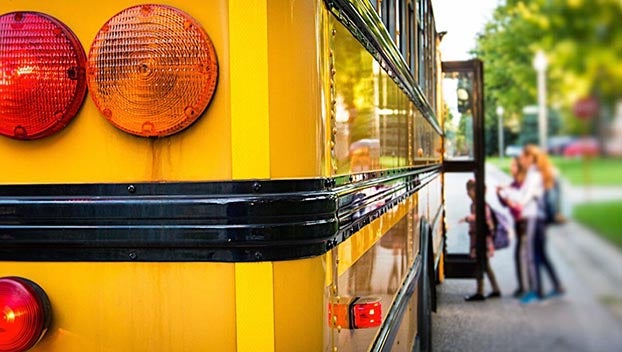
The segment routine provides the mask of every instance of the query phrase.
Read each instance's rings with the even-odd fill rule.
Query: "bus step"
[[[476,262],[474,259],[470,258],[468,254],[447,254],[445,257],[445,277],[451,279],[463,279],[476,278]]]

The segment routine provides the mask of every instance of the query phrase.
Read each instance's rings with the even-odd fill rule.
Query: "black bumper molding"
[[[440,173],[440,165],[436,165],[357,174],[329,178],[206,182],[106,184],[0,185],[0,260],[9,261],[199,261],[242,262],[288,260],[320,255],[333,248],[370,222],[409,197]]]

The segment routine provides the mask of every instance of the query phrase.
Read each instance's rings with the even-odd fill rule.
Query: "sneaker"
[[[513,296],[515,298],[519,298],[525,295],[526,292],[522,289],[519,288],[514,291]]]
[[[468,296],[464,297],[464,300],[468,302],[477,301],[483,301],[487,298],[485,296],[479,293],[475,293],[475,294]]]
[[[497,298],[501,297],[501,292],[499,291],[493,291],[489,293],[486,297],[487,299],[492,298]]]
[[[520,298],[520,303],[523,304],[530,304],[535,302],[539,300],[539,296],[533,291],[531,291],[527,293]]]
[[[552,291],[545,295],[544,299],[549,299],[559,297],[563,295],[564,295],[565,291],[564,289],[553,289]]]

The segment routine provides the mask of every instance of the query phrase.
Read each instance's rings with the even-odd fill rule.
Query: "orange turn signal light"
[[[215,91],[218,73],[216,52],[210,39],[199,23],[187,14],[173,7],[161,5],[141,5],[128,8],[113,16],[98,32],[92,44],[88,57],[87,80],[91,96],[99,110],[108,121],[121,130],[138,136],[149,137],[164,137],[181,131],[196,121],[207,107]]]

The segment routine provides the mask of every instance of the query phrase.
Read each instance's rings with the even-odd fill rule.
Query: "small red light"
[[[328,304],[328,325],[332,328],[355,329],[378,327],[382,322],[382,306],[378,297],[341,297],[337,303],[332,302]]]
[[[382,321],[381,303],[378,301],[373,301],[375,302],[355,303],[352,307],[352,313],[354,318],[353,320],[354,328],[368,328],[380,326]]]
[[[80,42],[67,26],[51,16],[34,12],[14,12],[0,16],[0,134],[16,139],[36,139],[51,135],[64,128],[77,113],[85,97],[86,91],[86,78],[85,74],[86,56]]]
[[[51,320],[51,309],[49,301],[46,294],[38,285],[31,281],[23,278],[13,277],[0,278],[0,352],[19,352],[28,350],[35,345],[46,332]]]

